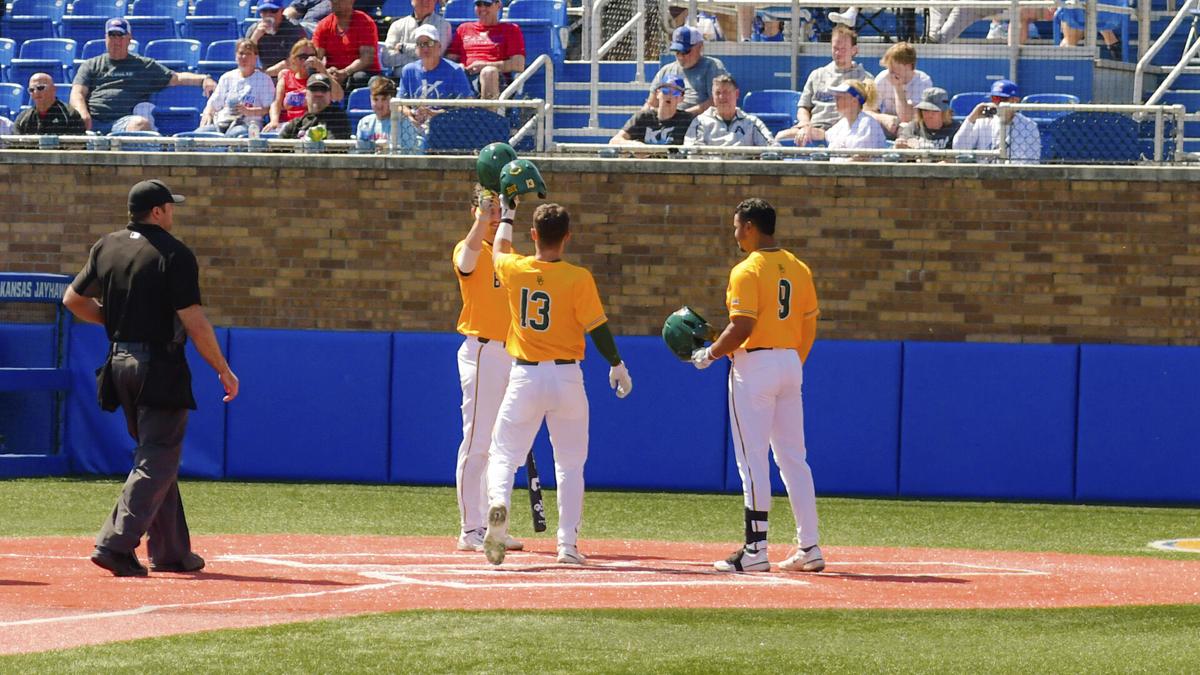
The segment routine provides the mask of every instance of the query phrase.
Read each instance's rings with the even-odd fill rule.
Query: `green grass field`
[[[468,612],[403,612],[245,630],[230,630],[0,658],[0,672],[552,672],[716,672],[736,670],[854,672],[1195,672],[1200,666],[1200,605],[1052,610],[855,611],[645,610]],[[845,499],[820,499],[823,542],[830,546],[940,547],[1176,557],[1144,547],[1149,540],[1200,535],[1199,509]],[[441,535],[452,538],[457,520],[452,489],[349,485],[186,482],[182,488],[194,534],[283,533]],[[741,503],[736,495],[590,492],[587,497],[582,544],[598,538],[729,542],[731,550],[741,538]],[[120,488],[116,481],[59,479],[0,481],[0,536],[93,535]],[[793,527],[785,500],[776,499],[771,526],[778,544]],[[516,535],[531,536],[526,519],[515,518]]]

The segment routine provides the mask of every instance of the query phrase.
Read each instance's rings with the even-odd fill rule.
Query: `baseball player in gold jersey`
[[[547,423],[554,452],[558,499],[557,562],[568,564],[585,564],[585,557],[578,552],[577,537],[582,515],[584,488],[583,470],[588,450],[589,411],[580,364],[585,352],[584,334],[590,334],[598,350],[610,364],[610,384],[621,399],[630,393],[633,384],[616,348],[591,272],[561,259],[571,235],[569,214],[564,207],[549,202],[536,208],[531,234],[537,254],[530,257],[511,253],[512,211],[506,208],[496,235],[493,258],[496,275],[505,291],[510,315],[506,347],[515,360],[493,432],[487,471],[489,507],[484,549],[488,561],[499,565],[505,558],[509,510],[515,472],[527,454],[544,418]]]
[[[491,434],[512,366],[512,358],[505,352],[504,343],[508,331],[509,315],[506,298],[493,269],[492,244],[500,218],[500,204],[495,195],[477,184],[472,201],[473,224],[465,239],[456,244],[452,259],[463,303],[456,330],[466,337],[458,352],[458,367],[462,392],[463,439],[458,452],[456,475],[457,499],[460,516],[460,532],[456,548],[466,551],[482,551],[486,525],[487,499],[485,473]],[[518,550],[524,546],[510,537],[506,540],[506,548]]]
[[[811,272],[805,264],[775,243],[776,212],[765,200],[754,198],[741,201],[734,213],[734,238],[747,257],[732,269],[725,299],[731,322],[709,347],[695,350],[692,362],[700,370],[727,355],[733,363],[729,373],[728,398],[736,461],[743,486],[745,513],[745,544],[726,560],[714,563],[717,570],[729,572],[770,571],[767,553],[768,516],[771,504],[768,449],[772,449],[788,494],[797,527],[798,549],[779,565],[785,571],[819,572],[826,566],[820,549],[815,494],[811,471],[806,461],[802,395],[803,367],[814,341],[819,310]]]

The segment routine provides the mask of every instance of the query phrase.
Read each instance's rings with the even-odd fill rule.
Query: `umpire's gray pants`
[[[112,513],[102,527],[96,541],[97,545],[119,552],[134,552],[143,535],[148,535],[147,548],[151,562],[168,563],[180,562],[190,550],[190,538],[177,482],[182,446],[188,415],[188,409],[155,409],[133,404],[147,376],[150,354],[140,350],[118,350],[113,353],[112,374],[130,434],[138,443],[134,456],[134,463]]]

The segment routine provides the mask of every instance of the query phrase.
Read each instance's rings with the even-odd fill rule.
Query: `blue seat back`
[[[53,24],[59,23],[65,12],[66,6],[65,0],[11,0],[9,13],[10,17],[21,17],[44,16],[49,18]]]
[[[1040,93],[1038,94],[1031,94],[1026,96],[1022,99],[1022,103],[1039,104],[1077,104],[1081,102],[1076,95],[1061,93]]]
[[[507,119],[497,114],[480,108],[455,108],[434,117],[430,120],[426,152],[467,151],[476,151],[493,142],[508,142],[510,135],[510,129]]]
[[[971,112],[979,103],[991,100],[989,92],[963,92],[953,96],[950,101],[950,105],[954,116],[959,117],[964,117],[970,114]]]
[[[250,15],[250,4],[248,0],[196,0],[191,16],[232,16],[239,22]]]
[[[0,114],[13,119],[20,110],[22,103],[25,90],[23,86],[15,83],[0,83]]]
[[[412,14],[413,9],[411,0],[384,0],[381,9],[382,15],[396,19]]]
[[[203,44],[207,44],[215,41],[237,39],[242,36],[239,31],[241,19],[231,16],[190,16],[185,19],[182,30],[183,37],[197,40]]]
[[[79,46],[99,36],[103,36],[105,24],[109,17],[98,15],[65,15],[59,28],[61,37],[75,40]]]
[[[175,70],[193,70],[198,66],[201,54],[199,41],[191,39],[166,39],[149,42],[145,49],[143,55],[161,62]],[[179,64],[183,64],[183,68],[175,67]]]
[[[0,81],[4,80],[3,75],[12,60],[16,55],[16,44],[14,40],[7,38],[0,38]]]
[[[767,113],[780,114],[787,114],[795,118],[801,94],[792,90],[770,89],[746,92],[743,99],[742,107],[745,112],[757,114]]]
[[[74,0],[71,5],[69,16],[99,16],[107,18],[124,16],[126,5],[125,0]]]
[[[20,58],[27,59],[55,59],[64,65],[70,65],[73,61],[76,51],[76,42],[70,39],[58,38],[42,38],[25,41],[20,47]]]
[[[168,16],[130,16],[125,18],[129,22],[133,36],[144,44],[157,40],[178,38],[179,34],[178,26],[174,19]]]
[[[204,60],[213,61],[236,61],[236,47],[237,39],[232,40],[221,40],[209,42]]]
[[[187,14],[188,7],[187,0],[133,0],[129,7],[129,15],[142,17],[155,16],[169,16],[177,23],[182,23]]]
[[[449,21],[472,21],[477,19],[474,9],[473,0],[449,0],[444,7],[444,17]]]
[[[14,59],[9,71],[10,79],[21,86],[26,86],[32,76],[38,73],[44,73],[50,75],[53,80],[58,81],[69,79],[73,65],[73,60],[71,66],[65,66],[56,59]]]
[[[514,0],[508,7],[506,14],[507,20],[530,19],[541,19],[550,21],[552,25],[560,28],[566,25],[567,19],[566,4],[561,0]]]
[[[1143,148],[1139,138],[1139,124],[1126,115],[1115,113],[1072,113],[1056,119],[1048,125],[1047,130],[1051,140],[1044,154],[1044,159],[1057,162],[1120,163],[1137,162],[1143,153]]]
[[[347,101],[347,111],[364,110],[371,113],[371,93],[369,87],[361,87],[350,92]]]
[[[171,86],[163,89],[151,96],[150,102],[155,104],[159,108],[191,108],[202,111],[208,101],[200,87],[190,86]]]

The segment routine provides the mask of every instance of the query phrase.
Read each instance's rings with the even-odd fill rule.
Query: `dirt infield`
[[[528,551],[512,553],[500,568],[487,564],[481,553],[454,553],[453,538],[289,536],[198,536],[193,545],[210,563],[200,574],[153,574],[148,578],[115,578],[86,560],[91,547],[88,538],[0,539],[0,654],[38,651],[144,637],[408,609],[741,607],[750,608],[1039,608],[1073,606],[1200,603],[1200,561],[1036,553],[953,550],[827,547],[827,571],[817,575],[778,572],[730,575],[714,572],[710,561],[726,556],[730,545],[655,542],[585,541],[582,547],[590,562],[583,568],[555,565],[551,540],[533,540]],[[788,553],[780,546],[770,556],[777,562]]]

